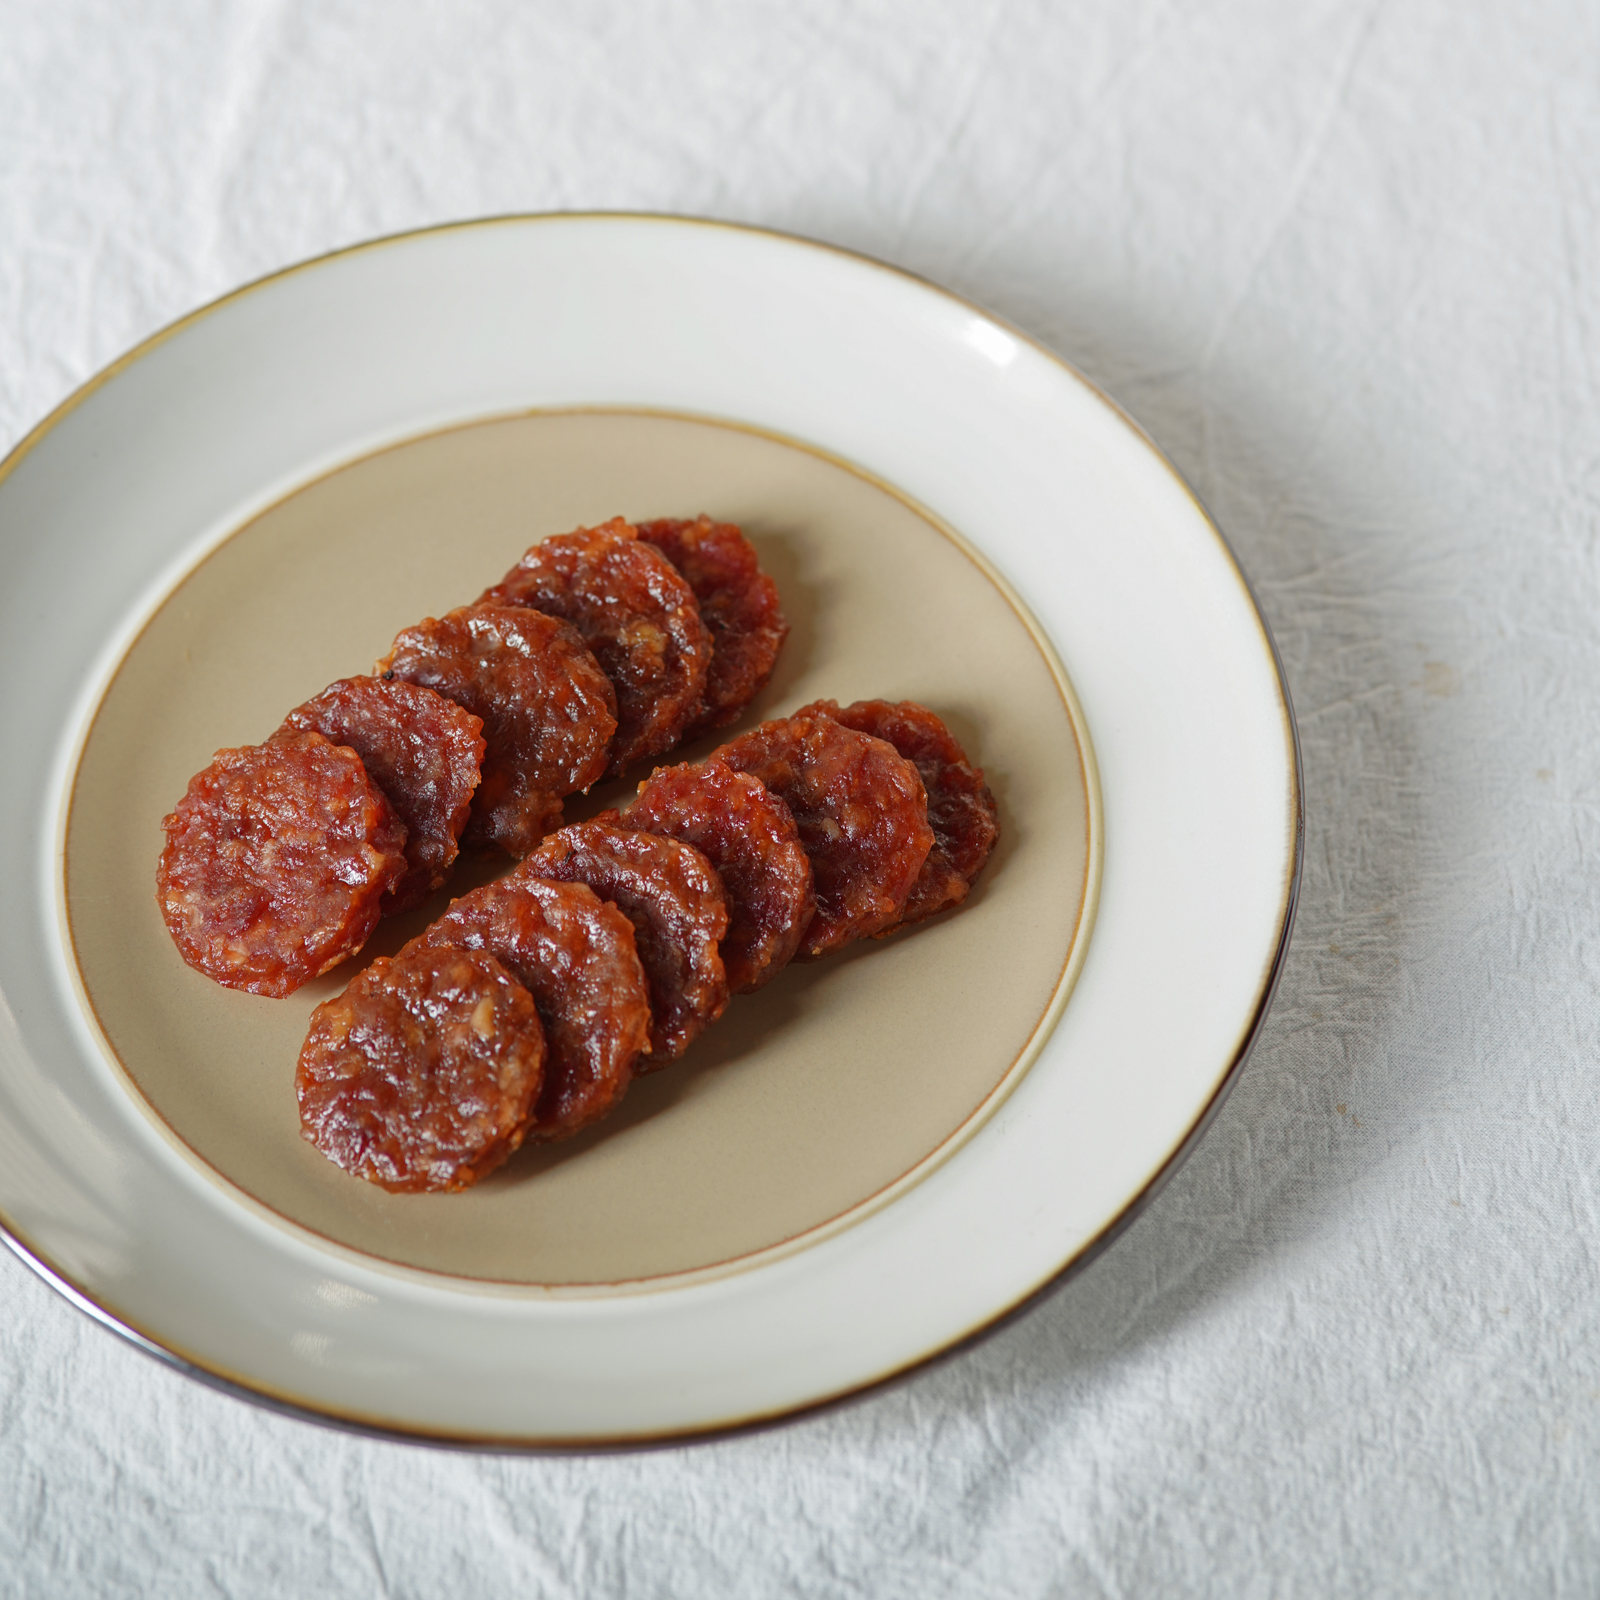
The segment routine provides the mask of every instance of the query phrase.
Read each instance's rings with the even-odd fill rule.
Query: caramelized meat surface
[[[285,996],[362,948],[379,919],[382,903],[406,874],[406,829],[353,750],[333,745],[317,732],[297,732],[261,745],[220,751],[162,823],[167,837],[157,870],[157,895],[167,927],[186,963],[228,987],[275,997]]]

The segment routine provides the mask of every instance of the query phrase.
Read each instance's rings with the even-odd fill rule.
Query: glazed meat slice
[[[298,731],[315,730],[334,744],[353,749],[406,828],[407,872],[383,901],[384,915],[411,908],[444,883],[458,852],[458,843],[478,783],[485,746],[480,717],[428,688],[396,678],[358,677],[338,681],[290,713],[276,738]]]
[[[749,992],[762,986],[793,957],[815,910],[812,868],[790,808],[757,779],[717,761],[659,769],[640,789],[637,799],[620,818],[620,824],[691,844],[707,858],[722,879],[730,923],[720,947],[729,986],[735,992]]]
[[[617,826],[614,812],[562,829],[546,838],[519,869],[554,882],[584,883],[630,918],[649,987],[652,1016],[649,1057],[641,1059],[634,1071],[655,1070],[674,1058],[725,1009],[730,992],[719,948],[729,923],[722,882],[708,859],[692,846],[670,838]]]
[[[562,798],[593,783],[603,774],[616,722],[612,686],[574,629],[553,616],[515,606],[480,605],[460,609],[402,631],[376,672],[429,688],[481,718],[486,745],[481,776],[462,839],[477,847],[499,846],[519,858],[560,821]]]
[[[737,525],[717,522],[703,515],[692,521],[665,519],[638,524],[638,537],[658,548],[684,576],[695,595],[712,643],[712,654],[703,699],[683,737],[691,738],[733,722],[769,679],[789,629],[781,609],[776,585],[761,569],[754,548]]]
[[[812,958],[890,926],[898,919],[933,843],[925,793],[917,769],[885,742],[845,727],[827,716],[800,715],[763,724],[720,748],[711,758],[757,778],[789,806],[813,868],[816,911],[801,940],[799,954]]]
[[[518,868],[506,877],[457,899],[415,944],[485,950],[494,955],[531,992],[545,1030],[547,1050],[544,1079],[529,1135],[541,1141],[572,1135],[609,1112],[625,1092],[640,1054],[649,1048],[650,1011],[647,981],[636,950],[633,924],[586,885],[545,881]]]
[[[833,701],[821,701],[805,708],[803,714],[826,714],[843,725],[887,741],[919,770],[928,798],[928,816],[935,842],[900,917],[900,924],[915,922],[963,901],[993,848],[998,832],[997,806],[980,770],[969,763],[963,749],[936,714],[918,703],[869,700],[841,708]]]
[[[638,539],[632,525],[617,517],[602,525],[551,537],[532,547],[502,581],[480,597],[480,602],[524,606],[565,619],[576,627],[615,686],[619,724],[608,770],[615,777],[630,765],[673,747],[702,703],[712,644],[690,585],[657,548]]]
[[[493,956],[475,950],[420,948],[414,943],[394,959],[380,958],[355,978],[343,994],[317,1007],[297,1066],[296,1083],[303,1136],[340,1168],[392,1191],[458,1191],[500,1165],[523,1141],[542,1080],[545,1041],[532,996]]]
[[[157,892],[166,925],[186,963],[228,987],[275,997],[284,997],[360,949],[379,920],[381,903],[406,874],[405,827],[354,752],[310,731],[292,733],[263,745],[219,751],[163,822],[167,841],[158,865]]]

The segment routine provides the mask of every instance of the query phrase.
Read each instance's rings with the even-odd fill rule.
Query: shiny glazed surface
[[[520,869],[453,902],[418,942],[434,948],[449,946],[489,951],[530,990],[544,1027],[547,1049],[544,1084],[535,1107],[531,1136],[543,1140],[566,1138],[604,1116],[620,1100],[632,1076],[637,1058],[649,1048],[650,1013],[648,983],[636,951],[633,924],[584,884],[547,882]]]
[[[721,948],[729,986],[735,993],[757,990],[792,959],[815,910],[812,868],[790,808],[759,780],[719,762],[681,764],[656,770],[621,817],[619,825],[661,834],[694,846],[712,863],[722,879],[730,923]]]
[[[491,956],[479,951],[412,946],[395,958],[380,958],[358,975],[341,995],[318,1006],[298,1061],[296,1088],[304,1137],[340,1168],[393,1192],[452,1192],[465,1188],[502,1163],[522,1143],[542,1081],[545,1041],[532,996]]]
[[[478,786],[485,745],[480,717],[425,687],[396,678],[357,677],[338,681],[288,714],[283,731],[314,730],[335,744],[354,749],[369,776],[390,802],[406,829],[405,852],[408,870],[382,902],[385,916],[411,908],[444,883],[458,853],[458,842]]]
[[[841,707],[831,701],[816,702],[803,710],[828,715],[845,726],[884,740],[915,765],[923,781],[934,842],[895,926],[915,922],[964,900],[993,849],[998,833],[998,808],[981,770],[970,765],[962,748],[936,713],[918,703],[868,700]]]
[[[638,524],[638,537],[659,548],[682,574],[693,591],[713,647],[703,696],[684,735],[690,739],[733,722],[769,679],[789,630],[775,582],[761,570],[755,550],[737,526],[701,516],[693,520],[659,519]]]
[[[615,777],[634,763],[674,747],[700,705],[711,657],[711,644],[694,594],[684,578],[658,550],[638,539],[632,526],[619,518],[599,526],[552,536],[531,547],[500,583],[486,591],[480,602],[531,607],[572,623],[616,688],[618,726],[607,771]]]
[[[640,1057],[634,1069],[655,1071],[680,1054],[727,1006],[730,991],[719,947],[729,924],[724,886],[715,868],[697,848],[667,837],[623,829],[612,814],[564,828],[546,838],[519,869],[550,881],[585,884],[626,915],[634,927],[637,952],[647,979],[652,1016],[649,1054]]]
[[[165,823],[166,842],[157,867],[157,892],[169,931],[187,963],[227,987],[275,997],[284,997],[362,947],[379,920],[381,902],[405,873],[405,827],[353,751],[333,745],[317,732],[297,732],[265,745],[219,751],[210,766],[197,774]]]
[[[846,728],[825,716],[801,715],[764,724],[718,749],[711,758],[757,778],[790,808],[812,865],[816,911],[800,942],[799,955],[815,957],[891,926],[899,917],[933,844],[925,792],[918,771],[885,742]]]
[[[482,718],[486,747],[480,779],[463,839],[474,846],[497,846],[520,858],[561,819],[563,797],[596,781],[604,771],[616,723],[613,687],[575,631],[557,618],[514,606],[476,605],[403,629],[377,670],[430,688]]]

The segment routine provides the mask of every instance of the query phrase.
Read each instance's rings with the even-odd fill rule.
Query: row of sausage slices
[[[996,838],[995,802],[982,777],[935,714],[913,702],[822,702],[738,736],[702,762],[657,769],[628,808],[552,832],[505,877],[463,896],[394,958],[377,960],[315,1014],[296,1072],[302,1131],[315,1146],[344,1169],[394,1191],[454,1191],[474,1183],[524,1143],[568,1137],[612,1110],[635,1075],[667,1064],[724,1011],[731,993],[759,988],[795,956],[816,957],[864,936],[880,936],[964,901]]]
[[[658,768],[626,811],[561,828],[564,799],[736,719],[770,675],[787,632],[776,590],[739,529],[701,517],[695,521],[613,522],[544,540],[473,604],[402,631],[370,676],[342,680],[294,710],[264,744],[219,752],[167,818],[157,891],[169,930],[188,964],[230,987],[282,997],[359,951],[382,916],[414,907],[445,883],[460,848],[503,849],[521,862],[507,877],[463,897],[394,959],[377,961],[317,1012],[296,1075],[305,1136],[344,1168],[394,1190],[458,1190],[494,1168],[525,1140],[566,1138],[611,1110],[634,1075],[668,1063],[740,992],[759,988],[787,963],[920,920],[964,899],[996,836],[994,799],[940,719],[914,702],[818,703],[738,737],[701,763]]]
[[[445,883],[461,845],[524,856],[561,822],[564,798],[736,719],[770,675],[787,632],[775,587],[739,528],[703,517],[632,525],[620,519],[543,540],[474,603],[404,630],[371,675],[343,680],[294,710],[266,744],[220,751],[164,822],[166,844],[158,869],[158,895],[167,927],[186,962],[224,985],[260,994],[284,996],[361,949],[382,916],[411,908]]]

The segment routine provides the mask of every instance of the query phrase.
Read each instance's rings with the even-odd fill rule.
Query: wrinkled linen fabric
[[[1303,737],[1308,831],[1299,928],[1270,1021],[1228,1104],[1189,1162],[1114,1248],[996,1336],[887,1392],[762,1434],[638,1455],[543,1458],[462,1454],[361,1439],[267,1413],[184,1379],[113,1337],[0,1252],[0,1595],[726,1596],[1589,1595],[1600,1589],[1600,1221],[1595,1152],[1600,1123],[1600,416],[1600,9],[1478,0],[822,3],[204,0],[0,0],[0,449],[132,342],[245,279],[371,235],[477,214],[567,208],[662,209],[776,226],[868,252],[983,301],[1076,363],[1142,422],[1208,504],[1240,554],[1282,651]]]

